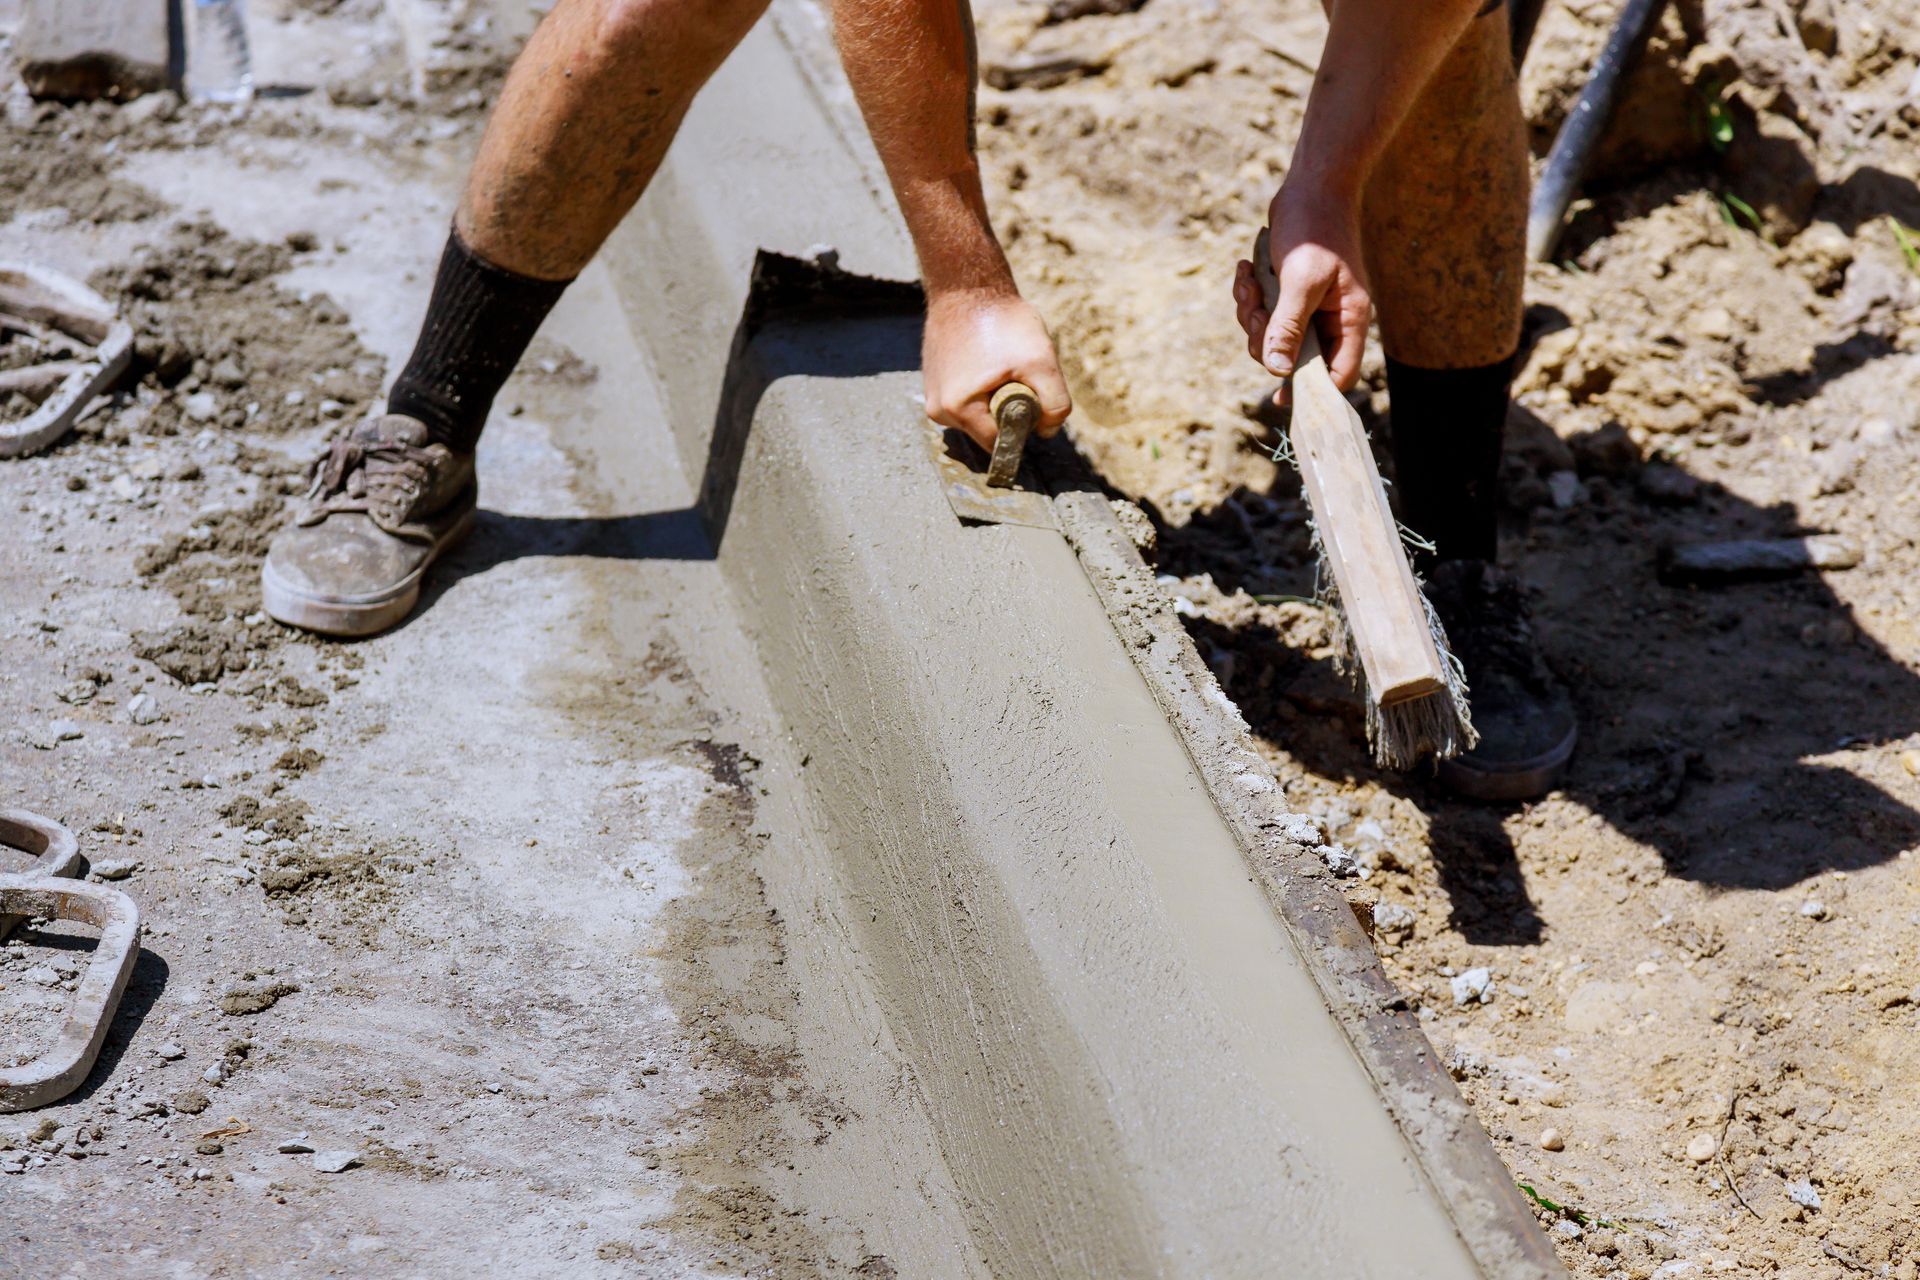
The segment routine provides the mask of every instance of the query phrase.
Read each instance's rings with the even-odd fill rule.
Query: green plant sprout
[[[1517,1186],[1529,1200],[1548,1212],[1568,1219],[1583,1227],[1596,1226],[1606,1229],[1616,1229],[1620,1224],[1608,1220],[1592,1216],[1574,1207],[1557,1203],[1542,1194],[1530,1184],[1517,1181]]]
[[[1699,90],[1704,124],[1704,131],[1708,141],[1716,153],[1724,154],[1732,143],[1735,132],[1734,118],[1724,95],[1725,85],[1716,79]]]
[[[1737,195],[1729,192],[1720,194],[1717,198],[1722,218],[1729,227],[1739,229],[1743,222],[1756,234],[1767,239],[1763,222],[1752,206]]]
[[[1896,216],[1888,215],[1888,221],[1899,248],[1910,270],[1920,276],[1920,234],[1920,230],[1903,225]]]

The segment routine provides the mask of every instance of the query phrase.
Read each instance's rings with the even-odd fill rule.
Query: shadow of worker
[[[684,508],[607,516],[535,516],[479,510],[473,532],[437,568],[409,622],[460,581],[510,561],[532,557],[587,557],[629,560],[711,561],[717,558],[727,530],[755,416],[768,389],[784,377],[856,378],[917,368],[925,299],[919,285],[855,275],[840,268],[831,256],[804,260],[762,249],[756,258],[747,295],[732,337],[695,502]]]
[[[1536,591],[1535,622],[1549,663],[1569,682],[1580,716],[1582,739],[1560,791],[1592,816],[1542,811],[1541,820],[1600,822],[1658,852],[1668,874],[1719,890],[1780,890],[1827,871],[1868,868],[1920,843],[1920,814],[1899,793],[1912,783],[1887,748],[1920,730],[1920,679],[1866,630],[1828,580],[1813,572],[1700,586],[1662,579],[1658,548],[1691,541],[1805,536],[1792,504],[1760,506],[1709,480],[1658,464],[1643,471],[1586,477],[1578,506],[1543,512],[1521,545],[1509,544],[1506,559]],[[1450,902],[1451,922],[1470,943],[1513,945],[1538,941],[1545,932],[1514,847],[1511,818],[1528,810],[1461,802],[1426,776],[1383,773],[1368,758],[1359,703],[1329,668],[1257,620],[1237,626],[1189,619],[1203,650],[1234,658],[1215,667],[1256,732],[1289,752],[1307,772],[1341,784],[1373,783],[1416,804],[1427,817],[1433,866]],[[1177,574],[1211,573],[1222,590],[1310,595],[1313,560],[1300,519],[1210,521],[1163,533],[1163,568]],[[1621,902],[1635,891],[1635,871],[1625,861],[1605,869]],[[1286,473],[1266,503],[1297,511],[1297,477]],[[1270,566],[1257,582],[1239,566]]]

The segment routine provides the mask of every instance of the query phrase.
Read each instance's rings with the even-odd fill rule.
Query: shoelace
[[[313,477],[307,497],[317,510],[336,512],[367,511],[399,518],[427,487],[430,479],[431,455],[423,448],[392,441],[370,443],[347,434],[332,440],[327,451],[315,463]]]

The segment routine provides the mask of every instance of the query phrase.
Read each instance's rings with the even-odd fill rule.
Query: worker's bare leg
[[[1494,364],[1512,354],[1519,339],[1525,271],[1524,245],[1529,179],[1525,124],[1512,65],[1505,5],[1476,18],[1400,127],[1370,179],[1363,207],[1363,233],[1368,270],[1386,354],[1421,369],[1462,369]]]
[[[1521,325],[1529,173],[1524,124],[1511,57],[1506,8],[1502,3],[1477,18],[1433,78],[1370,178],[1361,212],[1365,252],[1388,364],[1398,503],[1404,522],[1435,544],[1426,564],[1431,597],[1465,666],[1482,747],[1442,768],[1442,778],[1469,795],[1492,799],[1524,799],[1549,789],[1570,757],[1577,729],[1570,698],[1539,656],[1522,587],[1495,568],[1502,436]]]
[[[516,61],[483,138],[455,224],[463,241],[485,261],[524,276],[561,282],[576,276],[646,189],[696,93],[764,11],[768,0],[560,0]]]
[[[696,93],[763,12],[768,0],[560,0],[514,65],[482,141],[412,356],[388,393],[388,414],[357,425],[332,445],[303,510],[274,541],[262,570],[266,611],[285,623],[331,634],[367,635],[395,624],[413,608],[426,568],[470,526],[478,502],[472,457],[495,397],[559,296],[644,192]]]

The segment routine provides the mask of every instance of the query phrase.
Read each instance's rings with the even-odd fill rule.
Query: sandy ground
[[[892,1270],[850,1230],[782,1194],[783,1169],[824,1135],[857,1153],[863,1118],[799,1065],[784,931],[763,897],[759,861],[781,834],[766,780],[789,767],[702,570],[678,476],[621,473],[555,444],[553,422],[615,418],[589,296],[568,305],[504,400],[482,462],[496,513],[443,577],[422,619],[366,646],[318,646],[257,619],[253,565],[313,442],[371,400],[406,347],[485,87],[497,31],[461,30],[438,96],[410,104],[399,33],[368,0],[262,4],[266,78],[326,91],[262,102],[244,123],[216,111],[45,109],[11,96],[0,151],[0,249],[92,277],[142,324],[143,378],[48,456],[0,465],[7,663],[0,684],[5,799],[66,820],[94,862],[127,862],[152,933],[103,1073],[65,1106],[0,1122],[0,1195],[26,1208],[8,1258],[49,1274],[452,1272],[482,1253],[510,1273]],[[1912,1275],[1920,1181],[1905,1161],[1916,1048],[1920,722],[1909,509],[1920,472],[1920,292],[1888,220],[1920,225],[1916,16],[1896,3],[1712,1],[1670,19],[1561,255],[1530,275],[1529,353],[1511,431],[1507,556],[1534,588],[1545,644],[1581,700],[1584,747],[1562,792],[1513,812],[1474,808],[1369,768],[1308,587],[1303,505],[1249,408],[1268,388],[1234,336],[1225,282],[1285,164],[1321,29],[1310,2],[1154,0],[1137,13],[1043,24],[1043,5],[981,4],[983,62],[1000,88],[982,92],[982,144],[1012,257],[1059,333],[1081,407],[1075,438],[1113,485],[1156,512],[1168,585],[1300,807],[1357,856],[1351,897],[1412,912],[1380,945],[1578,1275]],[[1662,586],[1655,551],[1671,541],[1804,530],[1846,533],[1867,551],[1850,572],[1710,590]],[[55,1011],[82,944],[37,936],[0,949],[1,1056]],[[1552,3],[1525,84],[1543,150],[1611,7]],[[338,1175],[276,1147],[293,1140],[360,1158]],[[1456,1006],[1451,977],[1488,967],[1492,1000]],[[528,812],[557,788],[594,798],[563,819]],[[1386,429],[1377,360],[1362,407]]]
[[[1669,15],[1553,264],[1530,271],[1526,364],[1509,432],[1505,557],[1532,588],[1547,654],[1576,690],[1585,736],[1567,785],[1545,801],[1505,811],[1457,804],[1419,778],[1382,777],[1366,760],[1357,708],[1329,669],[1326,621],[1315,607],[1298,481],[1270,463],[1264,380],[1234,327],[1226,288],[1287,160],[1323,27],[1312,0],[1153,0],[1135,13],[1048,22],[1044,4],[983,5],[982,147],[1016,269],[1055,325],[1080,404],[1074,439],[1116,489],[1148,505],[1161,525],[1160,566],[1219,677],[1253,723],[1293,802],[1354,856],[1350,896],[1363,910],[1386,903],[1380,947],[1578,1275],[1914,1275],[1920,1182],[1908,1160],[1916,1050],[1920,725],[1912,505],[1920,467],[1920,263],[1905,262],[1890,219],[1920,224],[1920,110],[1913,93],[1920,15],[1898,3],[1705,3]],[[1699,589],[1662,585],[1656,553],[1674,541],[1839,532],[1866,550],[1859,568],[1773,583]],[[1542,155],[1615,6],[1550,2],[1524,81]],[[1390,429],[1377,353],[1358,401],[1379,432]],[[1457,1006],[1452,977],[1490,969],[1491,1000]]]
[[[0,669],[0,802],[57,817],[145,911],[148,938],[101,1068],[64,1104],[0,1120],[6,1275],[893,1274],[891,1264],[796,1183],[822,1166],[911,1167],[859,1137],[896,1122],[803,1066],[785,928],[760,876],[765,858],[792,860],[775,777],[793,769],[679,472],[633,444],[632,347],[600,276],[573,290],[501,402],[480,458],[487,510],[413,622],[369,644],[314,643],[258,614],[257,557],[330,425],[364,411],[408,348],[480,115],[464,82],[416,105],[404,97],[399,35],[372,4],[255,5],[262,79],[329,90],[261,101],[246,119],[150,97],[138,109],[42,107],[12,96],[0,142],[0,258],[25,257],[95,280],[140,326],[140,377],[50,453],[0,464],[4,669]],[[0,1063],[30,1058],[70,997],[87,943],[62,929],[23,932],[0,950]],[[311,1151],[353,1158],[329,1173]]]

